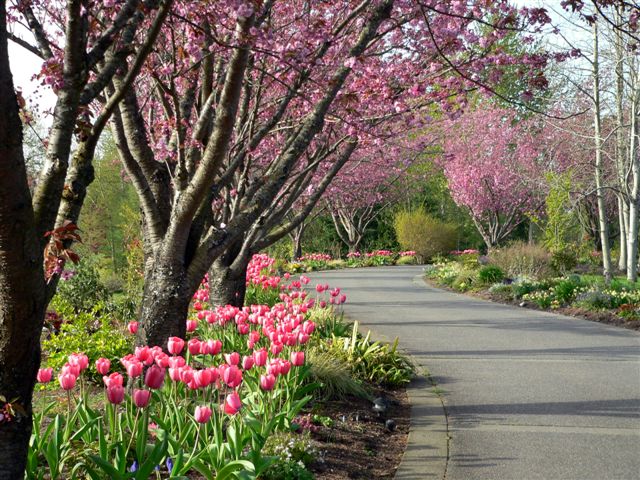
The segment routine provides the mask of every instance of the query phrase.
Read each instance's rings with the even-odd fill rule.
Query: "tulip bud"
[[[198,338],[194,338],[188,341],[188,349],[191,355],[196,355],[200,353],[201,347],[201,342]]]
[[[123,401],[124,397],[124,388],[120,385],[115,384],[108,387],[106,391],[108,401],[113,404],[119,404]]]
[[[198,325],[198,322],[195,320],[187,320],[186,325],[186,331],[190,333],[196,330]]]
[[[147,369],[145,376],[145,385],[151,389],[158,389],[162,387],[165,377],[165,369],[156,365],[153,365]]]
[[[108,374],[111,364],[109,360],[105,358],[99,358],[95,363],[96,370],[99,374],[104,375]]]
[[[131,378],[135,378],[141,375],[142,373],[143,368],[143,364],[141,362],[137,361],[131,361],[133,362],[128,362],[125,366],[127,373]]]
[[[60,385],[62,389],[67,391],[72,389],[75,385],[77,377],[70,373],[61,373],[58,378]]]
[[[134,404],[139,408],[143,408],[147,406],[150,400],[151,394],[150,390],[139,389],[135,389],[133,395]]]
[[[272,374],[268,374],[266,375],[261,375],[260,378],[260,386],[262,390],[268,391],[272,390],[274,386],[276,381],[276,377]]]
[[[242,367],[244,371],[249,370],[253,367],[254,363],[254,360],[252,356],[244,356],[242,360]]]
[[[132,334],[136,334],[138,330],[139,323],[140,322],[134,321],[127,323],[127,328],[130,333]]]
[[[242,402],[237,392],[234,392],[228,395],[227,394],[224,405],[224,410],[226,414],[232,415],[236,414],[240,410],[242,406]]]
[[[212,413],[212,411],[210,407],[204,406],[197,406],[195,410],[195,415],[194,413],[195,420],[199,423],[204,423],[208,422],[211,417]]]
[[[290,356],[291,362],[294,366],[300,366],[304,365],[305,358],[305,354],[302,350],[298,352],[291,352]]]
[[[39,369],[37,375],[37,381],[41,383],[47,383],[51,381],[52,379],[53,373],[53,369],[51,368],[46,368],[44,369]]]
[[[109,388],[109,387],[114,385],[118,385],[122,386],[123,384],[123,376],[119,373],[115,372],[108,376],[103,376],[103,381],[106,387]]]
[[[261,349],[253,352],[253,356],[255,364],[256,365],[261,367],[265,365],[267,360],[267,351],[263,348]]]
[[[167,344],[167,348],[169,352],[173,355],[177,355],[181,353],[183,349],[185,344],[184,340],[178,337],[170,337],[168,340]]]

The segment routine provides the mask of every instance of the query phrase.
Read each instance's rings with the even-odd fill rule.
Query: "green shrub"
[[[88,375],[100,383],[102,376],[95,371],[95,361],[101,357],[110,359],[114,371],[123,371],[119,359],[131,352],[133,345],[133,337],[126,334],[123,326],[114,324],[110,316],[104,315],[99,317],[93,312],[77,312],[69,305],[59,300],[52,303],[52,307],[64,320],[59,333],[55,334],[44,340],[42,345],[47,367],[53,367],[56,372],[68,361],[69,354],[83,352],[89,357],[89,364]]]
[[[551,254],[541,246],[520,241],[517,241],[508,246],[490,251],[489,258],[490,263],[498,267],[510,277],[525,277],[533,279],[543,279],[552,276],[553,272]]]
[[[396,261],[396,265],[412,265],[417,264],[417,260],[415,256],[400,256]]]
[[[457,228],[455,225],[443,222],[429,215],[424,210],[421,209],[413,211],[403,211],[398,213],[395,218],[394,225],[398,241],[403,249],[415,251],[418,256],[421,260],[426,261],[439,254],[445,254],[455,248],[457,240]]]
[[[478,275],[475,270],[463,269],[458,274],[450,285],[453,288],[459,291],[463,292],[469,290],[477,281]]]
[[[107,289],[100,281],[99,274],[97,270],[90,260],[84,259],[76,266],[75,273],[68,280],[61,279],[58,285],[57,292],[57,296],[65,303],[72,306],[75,311],[91,311],[96,304],[105,301],[109,299],[109,293]]]
[[[553,292],[555,297],[560,303],[567,304],[571,303],[574,299],[578,290],[579,290],[582,285],[579,278],[571,277],[572,278],[567,278],[560,281],[553,287]]]
[[[497,266],[488,265],[481,268],[478,272],[478,278],[482,283],[487,284],[501,282],[504,278],[504,272]]]
[[[576,267],[578,260],[577,254],[573,251],[568,248],[567,249],[553,252],[551,259],[551,268],[558,274],[563,275],[571,271]]]

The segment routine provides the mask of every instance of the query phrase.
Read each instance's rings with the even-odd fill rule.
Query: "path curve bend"
[[[496,480],[640,480],[640,333],[573,318],[493,303],[433,288],[421,282],[422,266],[355,269],[312,273],[311,280],[341,287],[348,297],[345,314],[387,339],[400,338],[400,346],[429,371],[441,389],[447,420],[430,384],[420,380],[411,388],[412,424],[407,451],[397,474],[397,479]]]

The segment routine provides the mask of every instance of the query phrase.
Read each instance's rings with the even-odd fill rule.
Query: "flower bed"
[[[616,279],[606,286],[601,278],[591,275],[571,274],[537,280],[523,276],[509,278],[495,265],[482,265],[477,258],[469,257],[464,251],[461,259],[459,253],[455,259],[444,260],[428,267],[425,272],[427,278],[437,285],[447,287],[459,292],[473,293],[494,300],[547,310],[553,310],[580,316],[586,318],[621,325],[629,328],[640,329],[640,284],[632,284],[623,279]]]
[[[283,469],[305,469],[315,458],[308,458],[296,467],[288,464],[291,459],[273,454],[273,442],[282,435],[300,429],[300,415],[313,399],[320,398],[319,389],[335,381],[347,382],[347,393],[358,393],[368,398],[367,381],[400,385],[409,381],[414,370],[396,350],[372,342],[344,324],[335,308],[347,300],[339,288],[317,285],[313,296],[305,288],[309,278],[272,275],[274,260],[264,256],[256,256],[253,260],[246,279],[254,294],[274,301],[242,308],[227,306],[209,309],[206,279],[195,295],[187,325],[187,338],[170,338],[165,352],[157,346],[141,346],[120,358],[118,363],[106,358],[91,361],[85,353],[73,353],[58,371],[47,366],[38,373],[39,382],[59,385],[59,390],[44,390],[59,400],[41,409],[34,418],[34,432],[28,459],[27,478],[193,478],[276,478]],[[337,381],[335,371],[325,372],[308,359],[314,356],[319,359],[329,354],[342,369]],[[102,376],[101,387],[92,386],[90,376]],[[137,333],[137,322],[128,324],[129,333]],[[352,370],[349,361],[360,366],[363,371]],[[353,355],[361,355],[357,362],[353,362]]]

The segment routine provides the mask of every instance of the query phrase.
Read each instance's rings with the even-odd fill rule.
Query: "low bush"
[[[573,270],[576,266],[578,262],[578,258],[576,253],[568,248],[567,249],[553,252],[551,258],[551,267],[554,271],[556,273],[560,275],[564,275]]]
[[[524,242],[515,242],[510,245],[503,248],[492,250],[489,255],[489,259],[490,263],[498,267],[510,277],[525,277],[538,280],[550,277],[553,273],[551,254],[541,246]]]
[[[417,263],[417,260],[415,256],[402,256],[397,259],[396,264],[397,265],[413,265]]]
[[[403,249],[415,251],[422,261],[426,261],[439,254],[445,254],[455,248],[457,240],[457,228],[455,225],[443,222],[429,215],[422,209],[413,211],[403,211],[398,213],[395,218],[394,225],[398,241]]]
[[[587,291],[580,294],[576,297],[575,304],[576,305],[589,310],[599,310],[612,308],[612,296],[599,290],[590,290],[592,291]]]
[[[350,395],[364,398],[368,398],[368,393],[361,383],[354,376],[348,360],[344,355],[336,355],[332,348],[327,345],[320,345],[315,348],[309,350],[309,381],[319,384],[320,388],[316,390],[316,395],[323,399],[343,398]]]
[[[455,289],[462,292],[466,291],[473,287],[475,283],[477,283],[478,276],[476,270],[462,269],[458,274],[453,281],[450,286]]]
[[[489,265],[481,268],[478,272],[478,278],[482,283],[486,284],[490,284],[499,282],[504,279],[504,272],[500,268],[496,266]]]
[[[107,301],[110,295],[108,289],[101,283],[98,271],[89,260],[85,259],[77,264],[76,269],[63,272],[57,289],[57,296],[65,303],[72,306],[76,312],[81,311],[91,311],[97,303]]]

